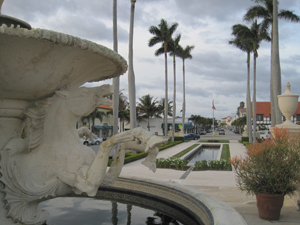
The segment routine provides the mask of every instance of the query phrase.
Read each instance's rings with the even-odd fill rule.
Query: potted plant
[[[267,220],[278,220],[280,216],[280,213],[285,195],[293,195],[297,189],[299,191],[300,169],[300,134],[291,134],[285,129],[274,128],[274,136],[269,141],[265,141],[261,143],[256,142],[248,146],[246,156],[241,158],[236,157],[230,160],[235,169],[236,177],[236,181],[239,188],[247,194],[256,195],[259,218]]]

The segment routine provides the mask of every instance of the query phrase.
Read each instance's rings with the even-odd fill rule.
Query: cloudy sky
[[[250,27],[250,23],[243,22],[243,17],[247,9],[256,3],[250,0],[137,0],[135,10],[134,47],[134,70],[136,78],[137,103],[140,97],[147,94],[159,99],[164,97],[164,56],[154,57],[154,51],[162,45],[148,47],[148,41],[152,36],[148,30],[151,25],[158,26],[162,17],[170,24],[177,21],[179,25],[175,34],[181,33],[181,46],[194,45],[196,49],[192,51],[193,59],[186,61],[186,92],[187,108],[186,117],[192,114],[207,117],[212,117],[212,100],[214,99],[216,110],[215,117],[219,119],[228,116],[234,116],[241,101],[246,101],[246,54],[228,43],[231,38],[231,29],[234,24],[242,23]],[[112,36],[112,0],[50,0],[46,1],[36,0],[5,0],[2,9],[2,13],[27,21],[34,28],[42,28],[64,33],[90,40],[113,49]],[[282,90],[284,93],[286,83],[290,81],[293,94],[300,94],[300,23],[292,23],[279,20],[280,42],[280,53],[282,77]],[[260,48],[257,63],[257,101],[269,101],[270,84],[270,43],[262,43]],[[128,60],[128,46],[130,11],[130,0],[118,0],[118,42],[119,54]],[[176,99],[177,109],[176,115],[181,116],[182,96],[182,60],[177,58],[177,95]],[[291,10],[300,16],[300,0],[281,0],[278,8]],[[169,99],[173,100],[173,69],[171,56],[169,57],[168,70]],[[128,97],[127,72],[120,79],[120,87]],[[103,83],[113,83],[110,80],[87,85],[99,85]]]

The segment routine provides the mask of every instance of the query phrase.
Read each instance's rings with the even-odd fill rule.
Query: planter
[[[280,216],[280,212],[283,204],[284,196],[283,194],[264,194],[256,193],[257,204],[259,216],[261,219],[268,220],[279,220]]]

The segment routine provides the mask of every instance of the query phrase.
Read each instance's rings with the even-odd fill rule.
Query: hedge
[[[242,144],[244,142],[249,142],[249,137],[241,137]]]

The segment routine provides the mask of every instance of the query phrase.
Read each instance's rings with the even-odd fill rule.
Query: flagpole
[[[214,112],[215,108],[214,103],[214,98],[212,102],[213,116],[213,143],[215,139],[215,133],[214,120]]]

